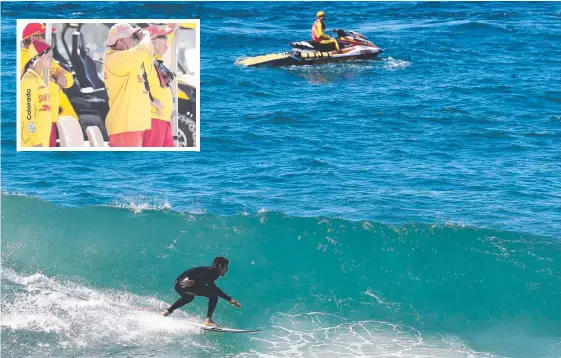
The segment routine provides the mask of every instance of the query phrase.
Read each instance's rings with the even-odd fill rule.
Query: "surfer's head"
[[[227,273],[228,269],[229,260],[223,257],[219,256],[214,259],[212,266],[215,270],[216,269],[219,276],[223,276]]]
[[[318,13],[317,11],[316,17],[322,21],[324,20],[325,16],[325,12],[323,11],[319,11]]]

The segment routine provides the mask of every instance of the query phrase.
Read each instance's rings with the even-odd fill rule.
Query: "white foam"
[[[377,294],[372,293],[370,289],[369,289],[364,293],[367,295],[376,299],[379,304],[386,304],[386,302],[384,301],[376,295]]]
[[[249,351],[237,355],[237,357],[293,357],[320,358],[367,357],[495,357],[491,354],[476,352],[469,348],[458,338],[451,336],[426,337],[413,328],[380,321],[369,321],[349,322],[339,316],[318,312],[296,315],[278,314],[275,319],[275,329],[267,336],[263,335],[250,337],[257,347]]]
[[[85,285],[48,277],[40,273],[24,276],[3,267],[2,272],[3,293],[2,298],[2,315],[1,326],[3,331],[7,330],[49,333],[56,333],[59,337],[58,341],[60,346],[95,348],[104,346],[127,345],[148,345],[172,342],[187,345],[194,344],[195,335],[201,331],[189,323],[201,319],[191,317],[180,311],[174,312],[173,316],[164,317],[158,314],[167,304],[154,298],[135,295],[121,291],[101,291],[90,288]]]
[[[371,231],[373,227],[372,223],[368,221],[363,221],[362,224],[363,229],[366,231]]]
[[[9,196],[16,196],[30,198],[41,200],[39,197],[35,197],[35,196],[19,192],[10,192],[4,191],[3,190],[2,195]]]
[[[411,66],[411,64],[409,61],[401,60],[397,60],[391,57],[386,57],[388,58],[384,58],[384,69],[391,71],[394,71],[404,69]]]
[[[140,197],[138,198],[132,197],[128,197],[117,201],[115,201],[109,205],[111,207],[122,208],[131,210],[133,213],[137,214],[147,210],[154,211],[161,211],[163,210],[168,211],[172,210],[172,206],[166,199],[162,201],[160,200],[155,200],[155,199],[151,201],[145,198]]]

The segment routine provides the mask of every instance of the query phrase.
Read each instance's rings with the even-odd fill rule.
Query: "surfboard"
[[[261,331],[259,330],[251,330],[237,329],[224,327],[216,326],[208,326],[199,323],[188,321],[185,322],[189,324],[200,328],[207,331],[225,333],[253,333]]]
[[[182,321],[189,325],[197,327],[207,331],[217,332],[222,333],[251,333],[260,332],[260,330],[258,329],[249,330],[230,328],[218,326],[207,326],[203,324],[187,320],[188,321]],[[160,316],[162,312],[152,307],[146,307],[130,306],[122,304],[116,303],[115,304],[129,309],[140,310],[156,314]]]

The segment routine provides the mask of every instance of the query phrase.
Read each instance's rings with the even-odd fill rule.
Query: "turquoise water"
[[[482,229],[467,226],[413,224],[389,225],[368,221],[355,222],[342,219],[293,217],[278,212],[225,216],[210,214],[184,214],[163,210],[132,211],[123,208],[105,207],[61,208],[47,202],[21,196],[3,196],[3,222],[2,283],[3,347],[18,356],[47,352],[52,356],[103,355],[153,352],[160,356],[183,354],[190,356],[321,356],[388,356],[393,353],[408,356],[559,356],[561,247],[547,238],[513,232]],[[203,318],[206,302],[203,298],[173,317],[159,317],[157,312],[176,299],[172,284],[176,276],[191,264],[208,264],[218,252],[232,259],[229,273],[218,281],[221,287],[244,305],[240,311],[221,301],[215,315],[223,325],[263,329],[258,335],[230,337],[196,333],[184,320]]]
[[[187,356],[202,357],[493,357],[561,357],[561,246],[561,151],[561,43],[560,3],[413,3],[226,3],[53,3],[2,3],[2,354],[9,357]],[[15,18],[42,18],[47,13],[63,18],[123,16],[127,18],[201,18],[201,153],[16,153],[15,148]],[[360,31],[386,51],[375,61],[280,69],[239,68],[233,62],[240,57],[285,51],[291,41],[308,39],[312,18],[320,5],[328,14],[328,26]],[[263,329],[256,335],[202,334],[187,323],[203,317],[206,303],[202,299],[164,319],[155,313],[176,299],[172,284],[177,275],[191,266],[209,264],[215,255],[226,255],[232,262],[229,274],[217,282],[244,305],[238,310],[220,301],[215,319],[226,326]]]

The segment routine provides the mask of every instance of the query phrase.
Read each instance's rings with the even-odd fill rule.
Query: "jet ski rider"
[[[314,23],[312,27],[312,42],[317,44],[317,43],[325,45],[326,44],[334,44],[335,47],[338,53],[342,53],[341,52],[338,41],[337,40],[329,36],[324,33],[325,27],[324,21],[325,15],[325,11],[319,11],[316,15],[317,18]]]

